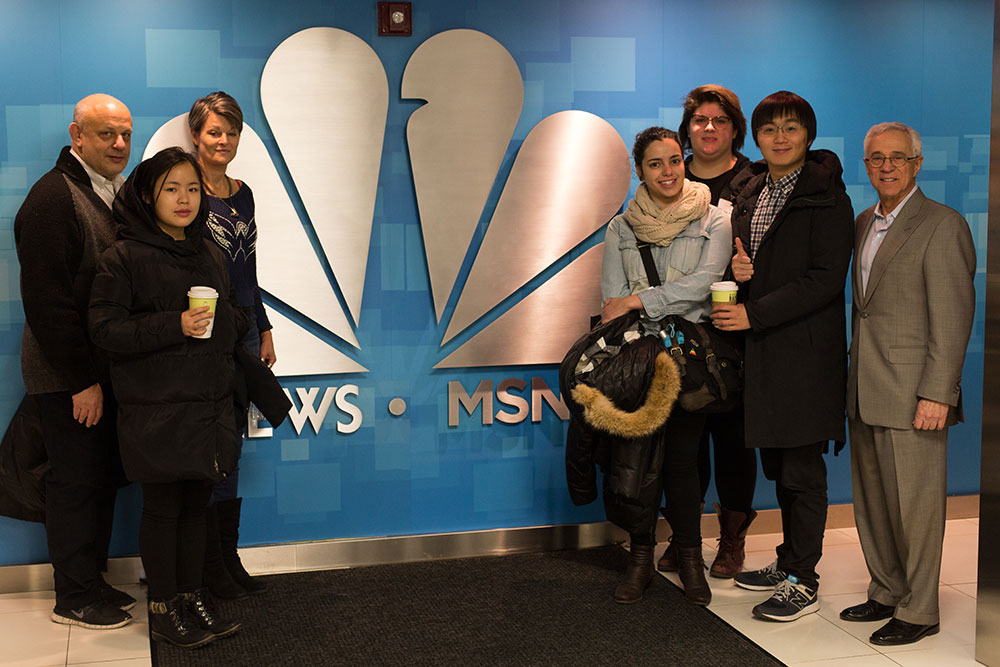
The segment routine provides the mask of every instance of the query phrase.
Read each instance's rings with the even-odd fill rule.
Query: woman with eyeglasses
[[[684,163],[688,180],[705,184],[710,188],[713,205],[719,205],[720,198],[727,201],[731,196],[728,187],[735,175],[750,164],[750,160],[739,152],[743,145],[746,133],[746,120],[743,114],[738,96],[732,91],[719,85],[707,84],[698,87],[689,92],[684,103],[684,112],[678,133],[683,149],[690,152]]]
[[[680,139],[676,133],[661,127],[650,127],[637,135],[633,149],[636,172],[641,182],[623,214],[614,218],[607,227],[602,267],[602,321],[609,321],[638,309],[645,335],[659,334],[659,321],[669,315],[678,315],[692,322],[707,322],[711,308],[710,283],[720,280],[729,263],[731,230],[727,215],[711,204],[709,187],[686,179]],[[648,448],[647,469],[641,473],[631,466],[609,467],[605,474],[605,510],[630,536],[630,555],[625,577],[613,593],[616,603],[638,603],[655,574],[653,556],[657,515],[662,494],[666,493],[668,517],[674,530],[679,575],[688,601],[698,605],[708,605],[712,594],[705,578],[700,527],[701,496],[697,469],[699,444],[706,416],[688,412],[676,403],[665,425],[654,434],[628,444]],[[612,487],[632,488],[637,475],[644,481],[640,486],[651,491],[639,498],[627,498],[608,492]],[[660,284],[652,287],[639,246],[647,245]],[[621,483],[608,481],[616,477]]]
[[[721,331],[745,331],[744,392],[745,437],[747,446],[759,448],[763,471],[776,485],[776,494],[782,517],[783,543],[777,547],[777,560],[763,569],[736,573],[735,584],[748,590],[773,591],[769,599],[753,608],[754,617],[787,622],[818,610],[816,566],[821,556],[827,509],[826,469],[823,455],[830,441],[844,443],[847,352],[844,286],[853,247],[854,216],[837,155],[827,150],[809,150],[816,136],[816,116],[810,104],[794,93],[782,90],[763,99],[751,115],[753,137],[764,158],[741,172],[732,182],[733,198],[732,226],[735,250],[730,269],[740,286],[738,304],[714,306],[712,321]]]
[[[745,447],[743,435],[743,409],[741,404],[726,412],[708,415],[698,454],[698,468],[702,503],[708,488],[712,472],[709,437],[714,445],[715,482],[719,501],[715,506],[720,526],[719,549],[710,569],[711,577],[731,578],[742,569],[745,556],[744,545],[748,529],[756,514],[752,507],[756,479],[757,463],[755,450]],[[684,162],[687,180],[704,183],[710,188],[711,202],[727,211],[731,209],[729,184],[738,173],[750,164],[750,160],[740,153],[746,134],[746,123],[737,94],[720,85],[708,84],[689,91],[684,103],[684,112],[678,133],[682,147],[690,153]],[[678,567],[677,550],[672,539],[657,564],[659,571],[676,571]],[[668,508],[663,508],[664,517],[668,516]],[[742,337],[737,334],[732,339],[737,340]]]

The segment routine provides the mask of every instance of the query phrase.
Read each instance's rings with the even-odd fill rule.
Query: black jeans
[[[88,429],[73,418],[72,398],[68,391],[34,395],[42,415],[42,437],[51,468],[45,479],[46,507],[46,532],[49,557],[53,566],[56,605],[65,609],[78,609],[100,598],[101,572],[106,569],[117,487],[124,481],[115,428],[117,405],[109,387],[102,387],[104,396],[103,415],[97,424]]]
[[[698,449],[705,422],[705,415],[688,413],[676,405],[661,432],[661,445],[665,451],[660,476],[666,499],[666,514],[673,531],[673,542],[680,547],[689,547],[701,545],[700,522],[701,499],[698,472]],[[654,523],[646,532],[629,534],[633,544],[655,544],[655,512]]]
[[[142,483],[143,509],[139,532],[139,548],[148,583],[148,599],[163,602],[180,593],[192,592],[201,587],[205,546],[205,513],[212,487],[209,482],[198,480],[186,480],[166,483]]]
[[[801,582],[812,588],[818,587],[818,575],[815,569],[822,555],[822,544],[827,513],[827,482],[825,461],[822,456],[827,443],[822,442],[804,446],[788,448],[761,448],[761,463],[766,478],[776,482],[776,494],[782,518],[783,543],[776,548],[778,568],[797,577]]]
[[[702,500],[707,492],[712,475],[709,436],[714,449],[715,484],[721,506],[726,509],[746,513],[751,511],[755,488],[757,469],[756,450],[746,447],[744,436],[744,412],[742,403],[735,409],[727,412],[707,415],[706,424],[700,444],[698,468]]]

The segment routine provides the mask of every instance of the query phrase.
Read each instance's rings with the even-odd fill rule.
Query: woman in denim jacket
[[[731,257],[731,228],[728,215],[710,204],[709,187],[685,179],[683,153],[676,132],[653,126],[638,134],[632,151],[640,184],[626,211],[611,221],[606,234],[602,270],[602,321],[608,321],[637,309],[646,335],[657,335],[661,318],[675,314],[693,322],[708,322],[711,309],[710,284],[721,279]],[[659,471],[679,559],[679,573],[688,601],[705,606],[712,600],[702,561],[700,526],[701,494],[697,465],[698,447],[706,416],[686,412],[677,404],[659,434],[662,465]],[[638,603],[654,574],[653,554],[657,508],[651,508],[649,527],[630,533],[630,559],[625,578],[615,591],[616,603]],[[648,244],[662,285],[650,287],[638,246],[641,242]]]

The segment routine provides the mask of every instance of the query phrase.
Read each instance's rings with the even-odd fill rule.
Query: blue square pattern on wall
[[[571,37],[571,52],[573,91],[582,91],[632,92],[636,89],[636,46],[634,38],[591,37]]]
[[[211,88],[220,86],[219,75],[220,35],[219,30],[178,30],[146,29],[146,75],[147,85],[151,88],[162,87]]]
[[[536,421],[485,424],[481,406],[471,416],[461,409],[458,426],[448,426],[448,383],[457,381],[468,394],[482,381],[540,378],[557,393],[554,366],[431,370],[455,345],[440,346],[444,325],[434,315],[406,139],[406,122],[421,101],[399,99],[402,74],[410,55],[422,42],[445,29],[466,28],[490,34],[512,54],[526,85],[523,111],[473,242],[479,244],[523,137],[547,115],[570,108],[596,113],[611,123],[629,149],[637,131],[654,124],[677,128],[683,95],[699,83],[720,82],[740,94],[748,117],[760,97],[783,87],[803,94],[816,108],[821,146],[834,149],[844,162],[844,177],[857,214],[876,201],[861,161],[863,133],[875,122],[897,119],[915,126],[925,138],[925,164],[919,182],[927,194],[961,211],[972,226],[982,273],[985,269],[993,3],[970,0],[957,12],[948,0],[820,3],[777,0],[764,6],[732,0],[707,0],[696,5],[648,0],[562,2],[557,0],[486,1],[423,0],[415,6],[414,35],[406,38],[375,36],[375,4],[342,0],[302,0],[286,6],[260,0],[208,3],[180,0],[168,8],[140,3],[113,18],[121,40],[93,46],[90,36],[104,31],[101,15],[72,0],[52,0],[27,10],[5,8],[0,28],[0,90],[4,91],[0,122],[0,375],[3,383],[0,419],[5,425],[22,393],[18,359],[21,323],[17,259],[11,247],[13,216],[31,185],[50,168],[63,145],[76,98],[98,90],[121,96],[134,113],[133,168],[151,135],[166,120],[187,111],[196,97],[221,87],[241,101],[245,117],[265,142],[307,230],[310,224],[260,104],[260,74],[274,47],[298,30],[325,25],[349,31],[369,44],[382,62],[389,84],[389,108],[360,325],[355,329],[361,350],[333,340],[371,371],[350,376],[283,379],[297,403],[296,387],[357,385],[360,394],[351,399],[364,416],[362,428],[348,435],[337,430],[349,417],[333,405],[316,434],[308,421],[300,434],[286,421],[270,438],[248,441],[241,467],[241,494],[247,499],[241,535],[245,544],[571,523],[604,519],[600,502],[578,509],[569,502],[563,471],[565,423],[545,406]],[[949,492],[977,492],[981,405],[984,289],[977,283],[977,318],[963,379],[967,423],[951,431]],[[16,530],[0,519],[0,565],[45,560],[42,531]],[[873,67],[869,47],[887,18],[898,19],[904,47],[914,56]],[[830,460],[830,502],[848,502],[852,494],[846,456]],[[119,552],[135,553],[134,511],[116,529]],[[697,24],[707,15],[732,17],[707,44],[705,34],[682,27]],[[775,507],[772,484],[759,483],[755,507]],[[762,35],[787,34],[795,51],[776,67],[782,45]],[[398,395],[408,399],[405,415],[389,416],[387,402]],[[96,49],[108,67],[84,66],[79,55]],[[572,250],[571,258],[600,240],[599,232]],[[743,152],[759,157],[750,137]],[[289,313],[310,326],[308,314]],[[266,297],[269,308],[288,309]]]

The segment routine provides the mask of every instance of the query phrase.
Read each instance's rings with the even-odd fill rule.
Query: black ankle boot
[[[706,579],[701,544],[693,547],[678,547],[678,573],[684,589],[686,599],[696,605],[707,606],[711,601],[711,591]]]
[[[210,505],[206,511],[206,535],[203,583],[215,597],[222,599],[242,599],[248,597],[248,592],[233,579],[223,559],[220,540],[218,515],[215,505]]]
[[[252,594],[260,593],[266,590],[266,584],[258,577],[252,577],[244,568],[238,554],[237,547],[239,535],[239,527],[241,511],[241,498],[216,502],[215,507],[217,512],[220,542],[223,560],[233,580],[246,591]]]
[[[653,562],[653,545],[646,545],[632,544],[630,548],[629,560],[624,579],[616,588],[614,594],[615,603],[632,604],[641,601],[645,589],[650,583],[654,575]]]
[[[212,633],[216,639],[229,636],[241,630],[241,622],[234,620],[221,618],[218,613],[206,589],[200,589],[196,591],[181,594],[185,604],[185,610],[189,618],[193,619],[202,628]]]
[[[202,628],[192,619],[185,614],[184,601],[179,594],[170,599],[165,601],[150,601],[148,606],[149,612],[149,623],[151,636],[154,640],[166,642],[178,646],[191,649],[203,646],[213,641],[215,637],[212,633]]]

